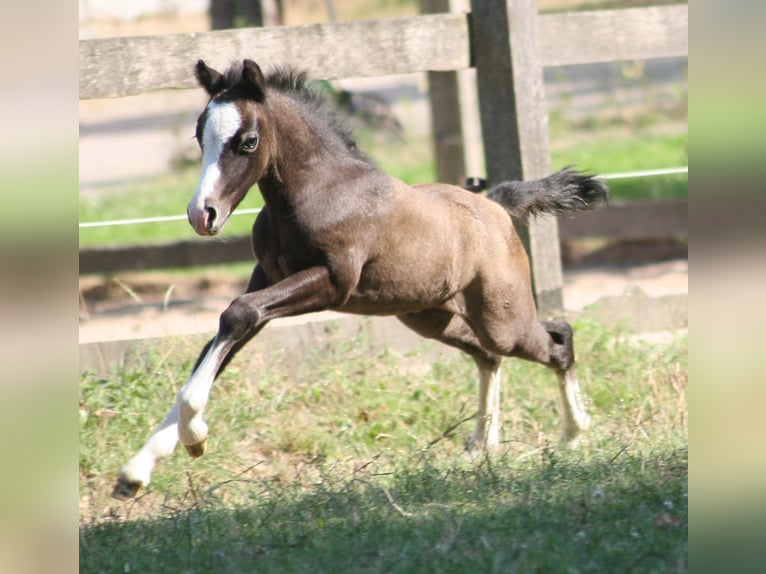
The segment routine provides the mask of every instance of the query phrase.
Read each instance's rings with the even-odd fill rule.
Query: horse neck
[[[258,183],[266,204],[272,211],[284,209],[294,210],[308,198],[304,192],[315,177],[315,169],[326,169],[341,156],[348,153],[329,128],[319,125],[306,116],[306,109],[286,94],[269,94],[269,115],[272,128],[272,158],[270,166]]]

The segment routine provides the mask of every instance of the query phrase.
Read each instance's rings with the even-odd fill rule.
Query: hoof
[[[584,430],[574,430],[576,431],[562,432],[559,438],[559,444],[564,447],[569,447],[574,448],[578,447],[581,443],[583,439],[585,434]]]
[[[111,495],[114,498],[120,500],[127,500],[134,498],[143,485],[142,481],[131,481],[122,476],[120,476],[117,480],[113,488]]]
[[[205,453],[206,447],[207,439],[205,439],[197,444],[191,445],[184,445],[187,452],[192,458],[197,458],[201,456]]]
[[[499,438],[494,437],[488,437],[484,440],[479,441],[473,434],[466,444],[464,448],[465,451],[474,455],[480,455],[487,452],[494,452],[498,450],[500,446]]]
[[[559,439],[560,444],[569,444],[573,446],[578,443],[586,431],[590,430],[592,426],[592,420],[590,416],[586,415],[581,418],[579,422],[575,424],[574,423],[564,424],[564,428]]]

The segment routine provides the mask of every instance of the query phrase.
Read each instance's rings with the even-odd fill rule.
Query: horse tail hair
[[[490,190],[487,197],[501,205],[514,216],[525,221],[531,216],[588,210],[608,202],[609,189],[606,185],[591,175],[580,173],[568,166],[542,179],[522,182],[514,181],[500,183]]]

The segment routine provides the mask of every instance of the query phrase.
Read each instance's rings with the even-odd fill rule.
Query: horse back
[[[514,255],[523,249],[507,212],[487,199],[451,185],[428,184],[402,188],[392,196],[390,208],[377,229],[377,241],[372,245],[360,274],[357,286],[345,309],[350,312],[396,314],[442,305],[496,265],[515,268]]]

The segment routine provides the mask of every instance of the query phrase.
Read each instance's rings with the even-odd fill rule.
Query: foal
[[[163,422],[121,471],[114,495],[131,496],[148,483],[157,460],[170,455],[179,439],[193,458],[204,454],[208,430],[202,416],[214,380],[235,354],[272,319],[328,309],[359,314],[394,315],[417,333],[465,351],[476,361],[479,373],[478,414],[469,449],[493,448],[499,444],[501,357],[518,357],[543,364],[557,373],[562,401],[563,440],[570,440],[591,424],[583,409],[575,373],[572,330],[565,321],[539,322],[532,296],[528,257],[510,218],[590,208],[606,199],[607,188],[594,178],[565,169],[538,181],[501,183],[484,197],[450,185],[436,184],[410,186],[382,172],[358,149],[353,138],[306,83],[306,77],[291,70],[277,70],[265,77],[256,62],[245,60],[221,74],[199,61],[194,72],[211,99],[197,121],[196,136],[202,151],[202,175],[187,210],[190,223],[199,235],[212,236],[219,232],[252,185],[257,183],[265,203],[252,228],[252,245],[257,262],[245,294],[235,299],[221,316],[217,335],[205,346],[189,378]]]

